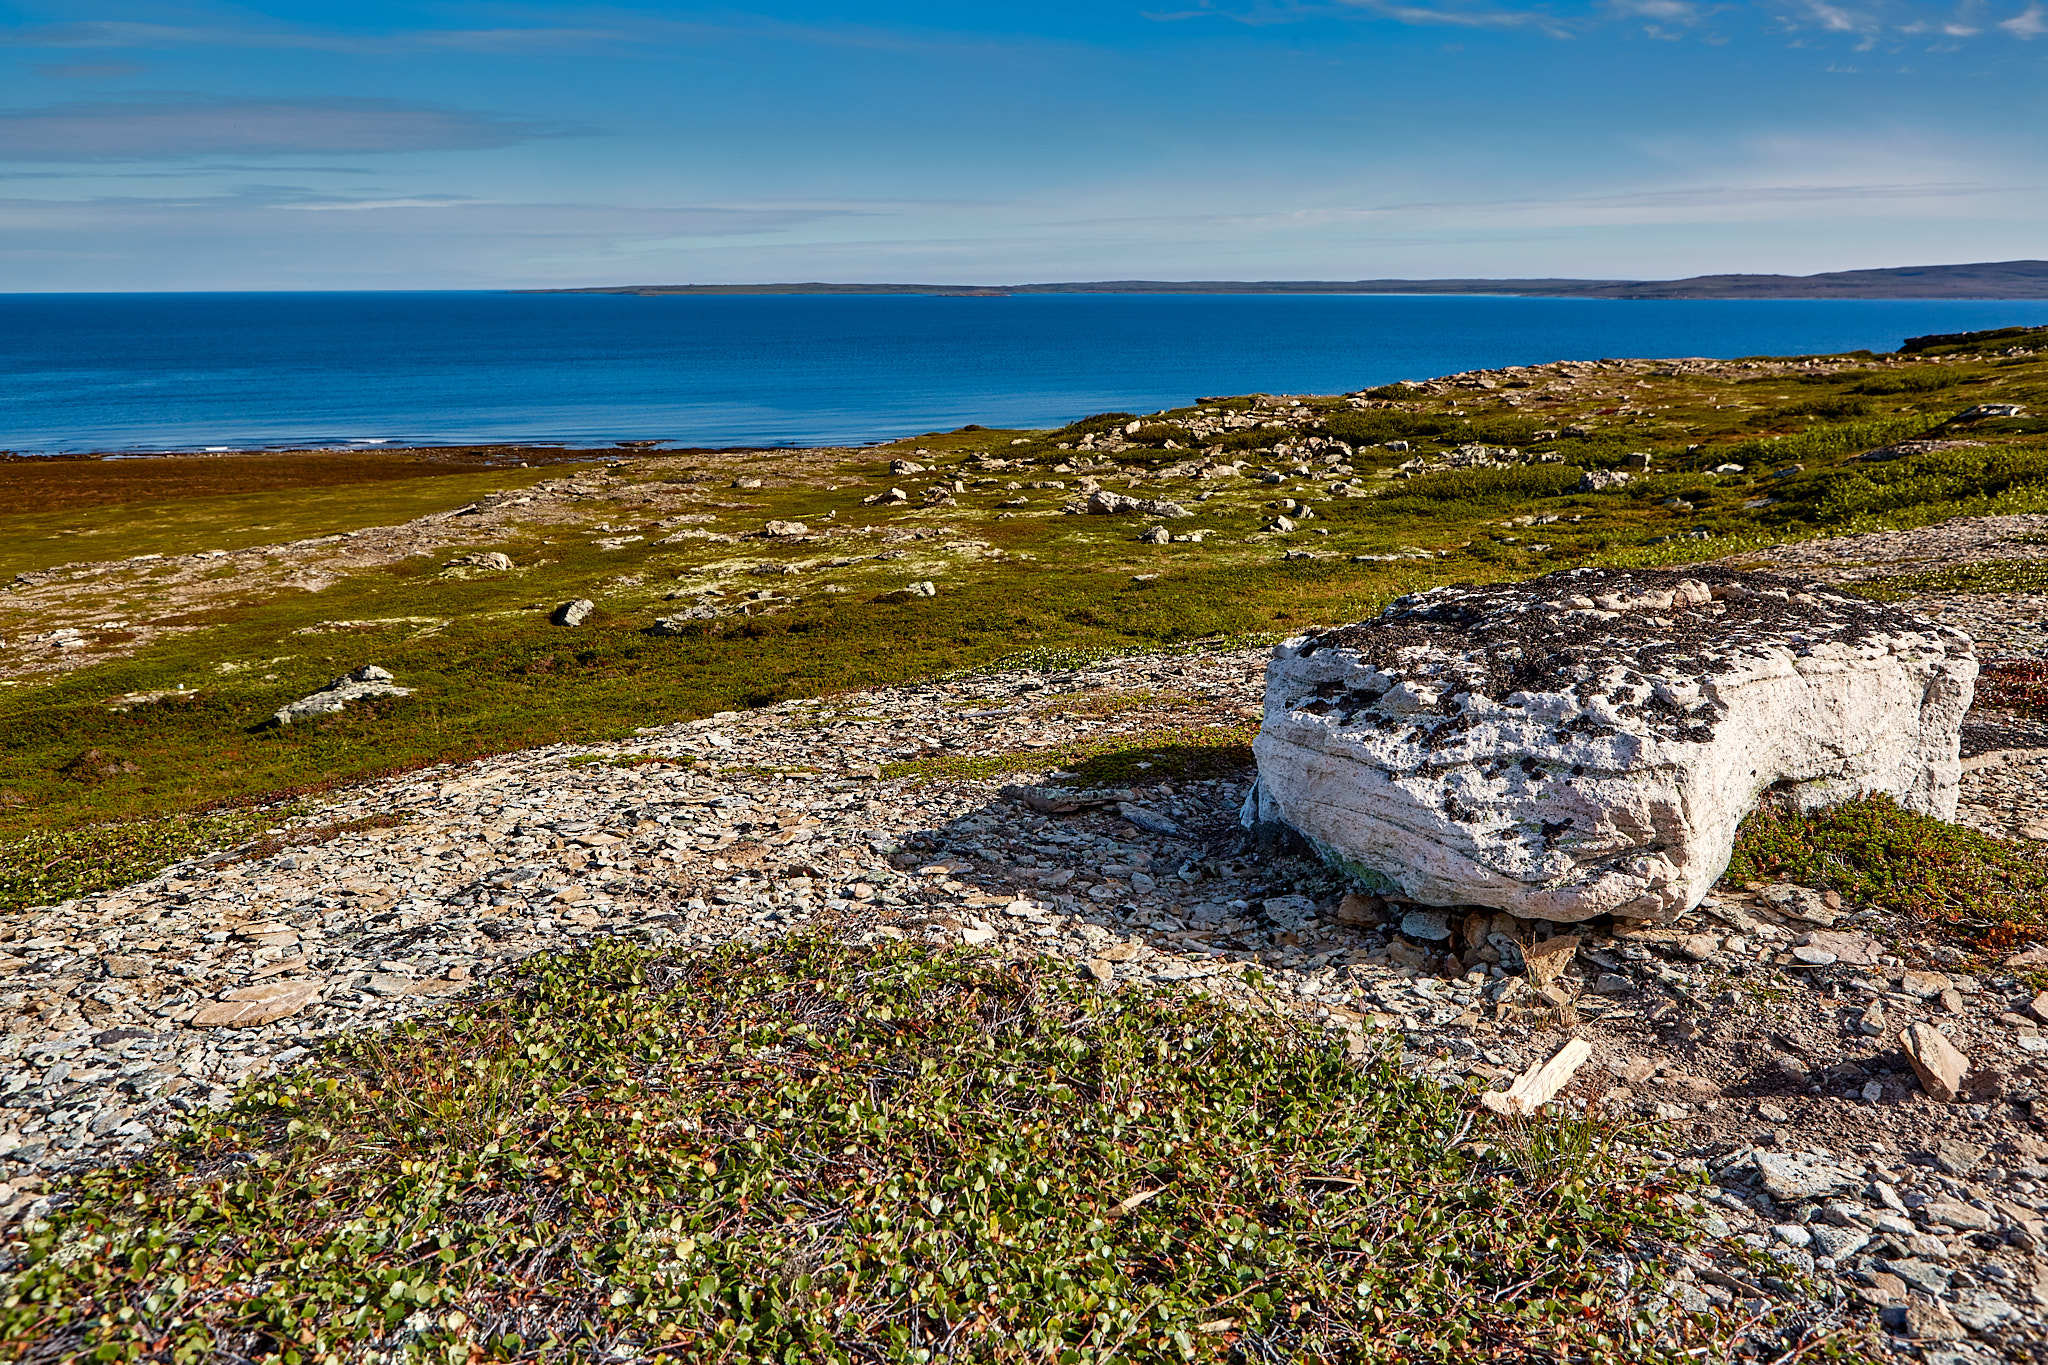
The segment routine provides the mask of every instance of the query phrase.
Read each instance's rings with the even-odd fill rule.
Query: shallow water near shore
[[[726,447],[860,443],[964,425],[1049,426],[1102,410],[1148,411],[1210,395],[1256,392],[1334,392],[1475,368],[1616,356],[1732,356],[1893,349],[1905,336],[2041,322],[2048,310],[2040,301],[1609,301],[1472,296],[1062,295],[1012,297],[531,295],[487,292],[0,295],[0,449],[29,453],[226,449],[294,445],[432,445],[507,442],[602,446],[631,439]]]

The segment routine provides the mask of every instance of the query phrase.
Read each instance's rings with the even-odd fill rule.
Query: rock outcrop
[[[365,665],[334,681],[325,688],[284,706],[274,713],[273,720],[277,725],[286,726],[321,715],[338,713],[353,702],[379,696],[409,696],[412,689],[396,685],[390,672],[374,665]]]
[[[1977,663],[1968,637],[1895,608],[1790,580],[1703,567],[1685,572],[1579,569],[1512,586],[1444,588],[1398,600],[1381,618],[1283,643],[1268,666],[1264,721],[1255,746],[1260,778],[1244,808],[1244,823],[1288,825],[1363,888],[1430,904],[1491,906],[1526,917],[1571,923],[1605,913],[1658,921],[1696,905],[1726,868],[1740,819],[1769,795],[1806,810],[1863,794],[1887,793],[1912,810],[1951,818],[1958,800],[1960,723],[1971,702]]]

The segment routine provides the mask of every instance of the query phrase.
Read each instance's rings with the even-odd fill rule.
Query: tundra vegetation
[[[0,1358],[329,1360],[389,1349],[421,1359],[647,1356],[746,1359],[1661,1359],[1725,1348],[1745,1325],[1686,1313],[1616,1272],[1697,1226],[1679,1176],[1640,1164],[1640,1138],[1605,1120],[1477,1118],[1466,1098],[1272,1016],[1132,989],[1103,993],[1046,964],[804,937],[697,956],[618,946],[539,958],[460,1005],[376,1037],[339,1040],[128,1167],[85,1177],[55,1217],[24,1231],[0,1306]],[[495,450],[0,462],[0,750],[0,914],[123,883],[208,850],[275,850],[284,818],[368,777],[544,743],[629,742],[637,730],[789,698],[999,666],[1268,639],[1370,614],[1401,592],[1584,565],[1683,565],[1812,537],[2048,508],[2048,329],[1923,341],[1893,355],[1544,365],[1327,397],[1238,397],[1030,432],[969,428],[860,449],[714,452]],[[1737,878],[1794,876],[1919,915],[1974,950],[2038,937],[2044,875],[2026,850],[1870,802],[1810,817],[1759,816],[1737,850]],[[1171,696],[1146,696],[1140,733],[1015,757],[1017,772],[1063,767],[1079,785],[1243,772],[1255,724],[1191,723]],[[366,663],[412,690],[286,726],[272,713]],[[2025,564],[1868,580],[1875,596],[2035,588]],[[1012,760],[928,753],[882,774],[929,781],[1001,775]],[[2043,706],[2038,667],[1989,675],[2015,712]],[[1118,515],[1083,510],[1098,492],[1150,504]],[[1855,1340],[1801,1340],[1784,1350],[1857,1355]],[[579,598],[596,609],[574,628],[552,618]]]

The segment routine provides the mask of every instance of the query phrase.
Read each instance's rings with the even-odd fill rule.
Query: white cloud
[[[1427,26],[1441,26],[1485,30],[1533,29],[1557,37],[1571,36],[1570,26],[1545,9],[1503,7],[1483,4],[1449,3],[1439,5],[1404,3],[1400,0],[1340,0],[1345,5],[1405,24]]]
[[[1611,0],[1608,9],[1617,17],[1646,19],[1662,24],[1695,25],[1704,17],[1700,6],[1691,0]]]
[[[2000,29],[2022,40],[2030,40],[2048,33],[2048,10],[2036,0],[2021,13],[1998,24]]]

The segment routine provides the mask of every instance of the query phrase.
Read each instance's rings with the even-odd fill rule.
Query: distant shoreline
[[[863,283],[647,284],[515,290],[525,294],[708,295],[886,295],[983,298],[1064,294],[1254,294],[1532,297],[1639,301],[1662,300],[1787,300],[2048,301],[2048,262],[2032,260],[1829,272],[1806,276],[1747,274],[1704,275],[1665,281],[1571,279],[1567,278],[1208,281],[1125,280],[985,285],[914,283]]]

